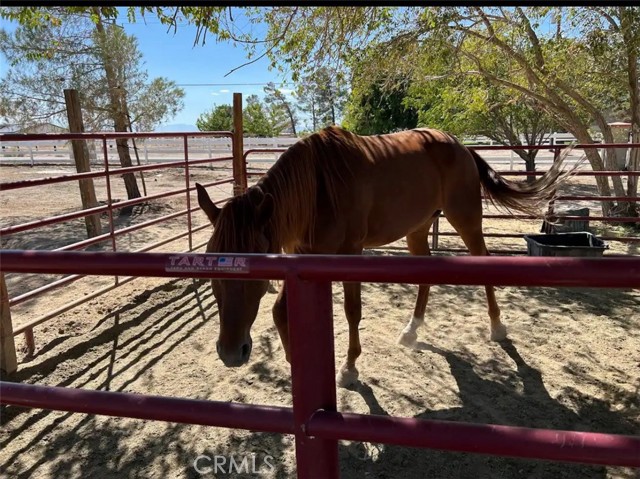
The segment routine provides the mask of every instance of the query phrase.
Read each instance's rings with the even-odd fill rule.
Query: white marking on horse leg
[[[355,366],[350,369],[345,363],[341,368],[336,376],[336,383],[338,387],[346,388],[347,387],[354,386],[357,382],[359,376],[359,372]]]
[[[424,318],[419,318],[414,316],[407,325],[402,332],[398,340],[398,344],[408,347],[413,347],[417,339],[417,330],[424,322]]]
[[[497,323],[496,325],[492,325],[491,332],[491,340],[494,341],[501,341],[507,339],[507,330],[506,326],[502,323]]]

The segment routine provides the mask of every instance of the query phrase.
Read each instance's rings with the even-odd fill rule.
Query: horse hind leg
[[[417,340],[417,329],[424,324],[424,317],[429,296],[430,289],[430,285],[419,285],[417,298],[413,316],[407,325],[403,330],[398,340],[398,344],[408,347],[413,347]],[[431,254],[428,242],[428,234],[432,224],[436,217],[435,214],[431,221],[418,230],[411,233],[406,236],[409,251],[413,255],[423,255],[430,256]],[[440,214],[439,210],[436,214]]]
[[[349,331],[349,343],[346,360],[344,364],[340,369],[336,377],[336,382],[339,387],[347,387],[355,385],[358,379],[359,373],[355,365],[357,359],[361,353],[361,346],[359,334],[359,324],[361,320],[362,313],[361,298],[361,283],[354,282],[350,283],[343,283],[344,291],[344,308],[348,323]]]
[[[452,208],[445,210],[445,214],[448,220],[460,235],[471,255],[484,256],[488,256],[489,253],[484,240],[482,229],[482,215],[481,204],[478,204],[478,208],[471,208],[467,205],[460,208]],[[507,329],[500,319],[500,309],[497,303],[495,295],[495,290],[493,286],[485,286],[492,341],[500,341],[507,338]]]

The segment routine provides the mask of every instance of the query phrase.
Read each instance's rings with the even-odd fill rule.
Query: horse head
[[[244,194],[233,198],[220,209],[214,204],[202,185],[196,184],[198,203],[214,226],[214,231],[207,245],[207,253],[276,253],[278,248],[272,242],[269,227],[269,222],[273,214],[274,204],[272,195],[264,192],[259,186],[253,186]],[[214,296],[218,306],[220,321],[219,337],[216,345],[219,357],[227,367],[235,367],[243,365],[249,360],[252,347],[250,329],[256,319],[261,299],[268,290],[269,280],[229,280],[213,279],[211,283]]]

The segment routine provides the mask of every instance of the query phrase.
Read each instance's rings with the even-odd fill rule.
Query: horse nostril
[[[250,354],[251,350],[251,345],[248,343],[246,343],[242,346],[241,351],[241,356],[243,360],[247,360]]]

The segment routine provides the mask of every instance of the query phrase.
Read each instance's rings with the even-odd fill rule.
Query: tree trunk
[[[605,148],[605,166],[608,171],[620,171],[617,160],[617,153],[616,148]],[[625,196],[625,192],[621,176],[611,176],[614,190],[616,196]],[[614,143],[615,141],[610,127],[608,125],[606,128],[602,128],[603,137],[604,143]]]
[[[591,166],[593,171],[605,171],[604,163],[597,149],[590,148],[583,150]],[[586,144],[593,144],[594,142],[586,127],[582,125],[571,125],[571,128],[567,128],[576,138],[579,143]],[[611,191],[608,179],[606,176],[595,176],[595,180],[597,185],[598,193],[603,196],[611,196]],[[614,203],[610,201],[601,201],[601,207],[603,216],[608,216],[614,207]]]
[[[315,100],[312,100],[312,105],[311,103],[312,109],[312,126],[313,126],[312,130],[315,132],[317,129],[317,124],[316,109]]]
[[[524,157],[526,171],[531,173],[536,171],[536,166],[535,159],[537,152],[535,151],[529,151],[525,153],[525,159]],[[527,183],[533,183],[536,179],[536,175],[527,175]]]
[[[297,136],[295,120],[293,112],[289,105],[285,104],[285,106],[290,120],[293,136]]]
[[[620,12],[621,28],[627,50],[627,58],[628,84],[630,96],[631,116],[631,139],[632,143],[640,143],[640,76],[638,71],[639,55],[639,47],[634,37],[635,30],[633,15],[638,15],[637,10],[620,6]],[[627,166],[628,171],[638,171],[640,168],[640,148],[632,148],[629,153],[629,162]],[[638,193],[638,176],[629,176],[627,184],[627,196],[632,197],[636,197]],[[638,203],[629,201],[626,206],[625,216],[639,216]],[[640,226],[636,222],[636,228]]]
[[[108,53],[103,50],[102,55],[109,94],[111,115],[114,122],[114,128],[116,132],[127,132],[127,117],[123,102],[124,91],[118,83],[117,75]],[[118,154],[121,166],[126,168],[133,166],[129,150],[127,138],[116,140]],[[122,175],[127,193],[128,199],[140,198],[141,196],[134,173],[127,173]],[[96,29],[102,39],[106,38],[99,8],[93,6],[93,10],[97,17]],[[120,209],[120,214],[124,215],[131,214],[133,206]]]

